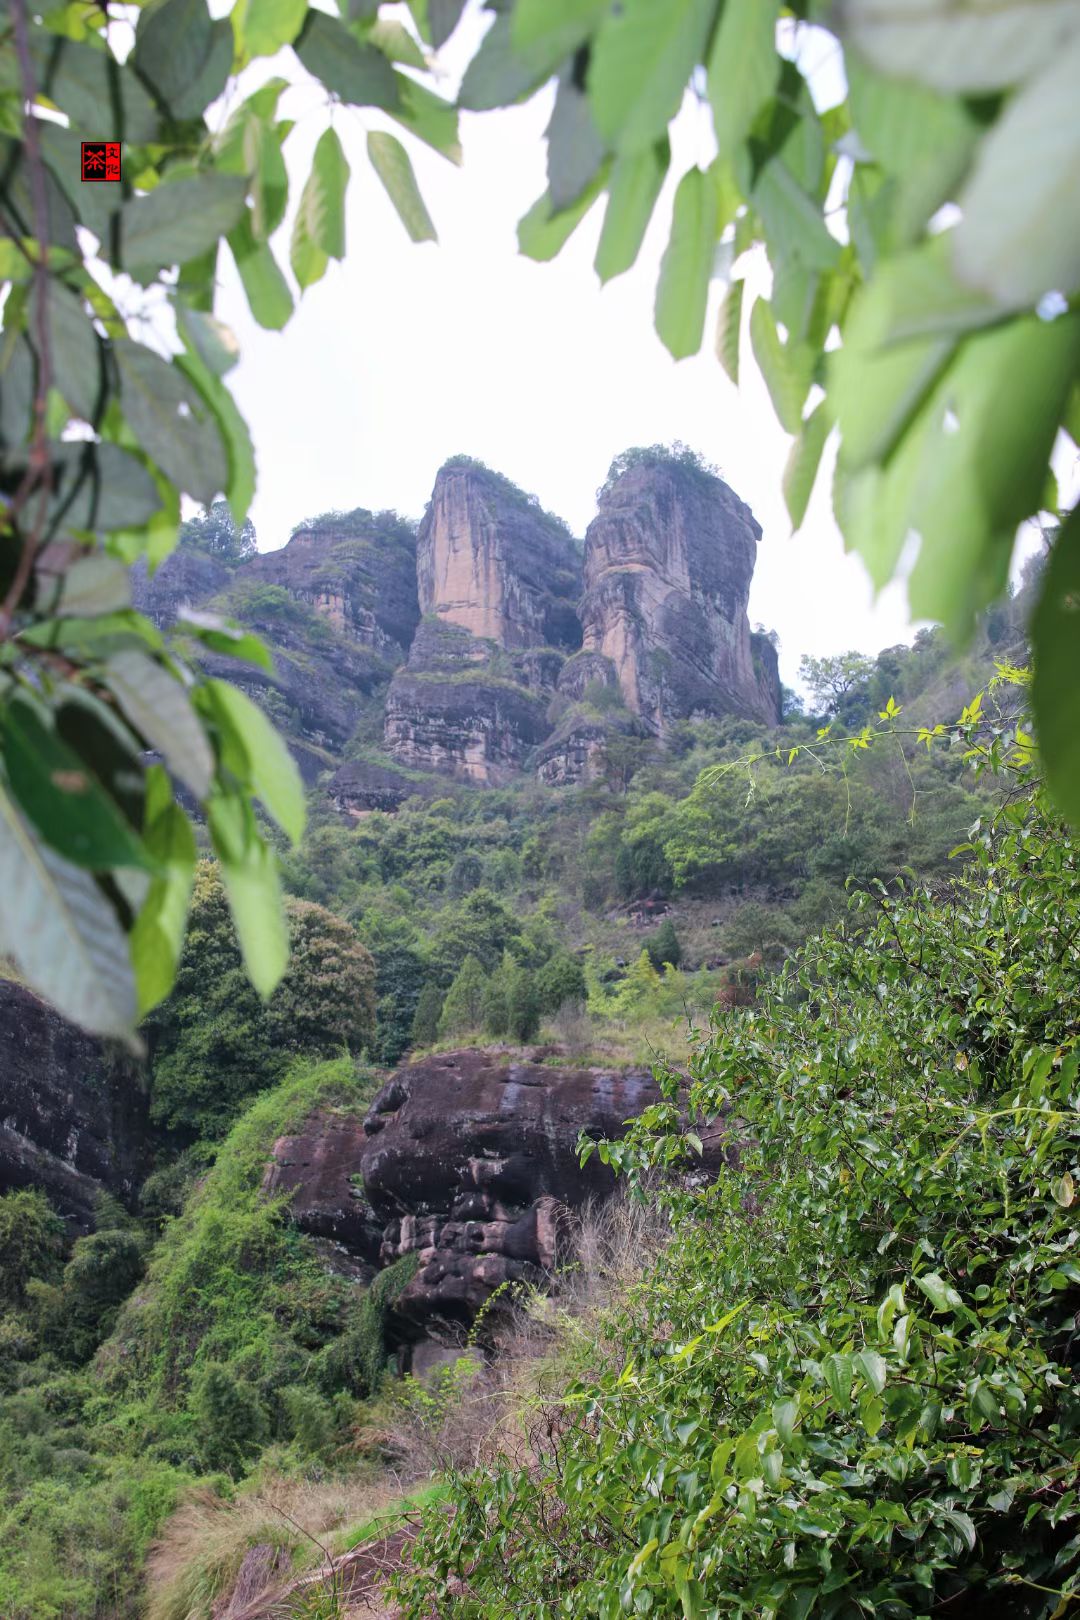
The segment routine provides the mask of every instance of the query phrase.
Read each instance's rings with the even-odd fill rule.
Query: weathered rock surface
[[[556,672],[551,666],[558,653],[544,659],[533,652],[514,655],[454,624],[427,617],[417,630],[407,667],[396,672],[387,695],[384,735],[387,749],[404,767],[437,772],[482,785],[503,782],[522,765],[529,751],[547,735],[546,696]],[[530,689],[529,680],[539,683],[538,690]]]
[[[212,556],[192,549],[182,548],[173,551],[151,577],[144,561],[139,560],[130,572],[133,606],[152,620],[160,629],[173,627],[182,608],[200,606],[226,588],[232,580],[232,571]]]
[[[420,609],[507,649],[546,645],[573,649],[579,645],[581,633],[575,610],[582,583],[582,553],[565,527],[498,474],[470,461],[447,462],[437,475],[431,501],[417,534],[417,578]]]
[[[432,790],[428,782],[414,779],[401,772],[377,763],[360,760],[347,762],[336,771],[330,781],[328,791],[333,804],[343,814],[358,817],[375,810],[395,812],[405,800],[415,795],[430,797]]]
[[[267,1178],[267,1190],[292,1194],[291,1213],[303,1230],[348,1249],[371,1267],[384,1267],[405,1255],[416,1254],[419,1266],[394,1307],[391,1331],[405,1344],[469,1324],[500,1284],[539,1275],[556,1262],[563,1211],[612,1192],[615,1177],[595,1156],[582,1169],[575,1146],[580,1132],[599,1137],[619,1137],[628,1119],[659,1098],[650,1073],[556,1066],[502,1052],[471,1049],[434,1055],[399,1070],[377,1095],[363,1124],[343,1116],[315,1115],[298,1135],[278,1140]]]
[[[774,666],[759,654],[757,668],[746,610],[760,529],[747,507],[720,478],[674,463],[631,466],[600,498],[599,512],[586,534],[585,591],[581,606],[584,650],[611,659],[628,706],[659,736],[674,718],[732,712],[773,724],[778,720],[780,694]]]
[[[103,1190],[129,1201],[147,1169],[150,1138],[146,1098],[136,1064],[127,1055],[76,1029],[25,987],[0,978],[0,1191],[29,1185],[42,1188],[75,1237],[93,1229],[97,1198]]]
[[[391,512],[374,513],[359,509],[320,521],[317,528],[299,528],[281,550],[261,553],[236,569],[235,585],[241,593],[257,584],[278,585],[305,602],[346,639],[372,649],[394,664],[406,653],[418,621],[416,541],[411,525]]]

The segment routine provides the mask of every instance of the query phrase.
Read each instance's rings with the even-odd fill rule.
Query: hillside
[[[0,1610],[12,1620],[213,1620],[252,1547],[244,1513],[294,1570],[315,1556],[304,1529],[349,1537],[371,1502],[394,1504],[387,1480],[429,1481],[435,1442],[465,1460],[473,1421],[454,1362],[464,1340],[490,1351],[506,1325],[506,1302],[558,1271],[614,1185],[606,1155],[581,1166],[577,1141],[618,1138],[633,1115],[663,1116],[656,1062],[685,1073],[688,1031],[752,1005],[808,937],[845,915],[850,883],[863,892],[907,869],[944,895],[971,855],[949,856],[1000,792],[966,768],[960,732],[923,747],[917,729],[949,723],[1003,661],[1024,659],[1024,593],[998,612],[959,662],[936,633],[844,666],[813,717],[779,686],[775,646],[745,615],[759,530],[739,498],[691,454],[654,448],[618,458],[583,542],[501,476],[461,456],[443,467],[418,530],[393,513],[335,513],[305,522],[280,552],[259,554],[217,514],[188,525],[179,551],[138,587],[141,607],[163,625],[185,612],[236,618],[270,645],[275,673],[206,655],[214,670],[237,678],[285,731],[309,786],[310,824],[301,848],[282,851],[293,956],[287,979],[266,1005],[246,981],[215,868],[201,866],[177,988],[146,1022],[140,1060],[74,1032],[19,984],[0,982],[0,1057],[10,1098],[0,1132],[3,1381],[0,1385]],[[304,1481],[303,1529],[283,1532],[273,1501],[292,1500]],[[723,1133],[703,1131],[706,1166],[723,1168]],[[212,1502],[220,1537],[197,1552],[205,1521]],[[141,1570],[166,1519],[149,1591]],[[873,729],[867,750],[832,741]],[[845,926],[855,941],[871,922],[856,911]]]

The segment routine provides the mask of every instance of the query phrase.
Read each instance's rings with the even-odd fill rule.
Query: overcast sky
[[[712,352],[712,310],[702,354],[675,364],[652,330],[652,299],[670,216],[670,181],[635,269],[601,289],[591,265],[603,212],[598,204],[553,264],[536,265],[517,253],[515,223],[545,188],[543,135],[551,94],[521,108],[462,117],[463,165],[458,168],[406,137],[440,243],[411,244],[365,159],[365,130],[394,124],[341,106],[333,114],[352,168],[347,221],[347,258],[307,293],[284,333],[267,333],[252,323],[229,262],[219,311],[240,338],[244,358],[229,378],[252,430],[259,468],[253,516],[261,549],[277,549],[303,517],[332,508],[389,507],[419,517],[439,466],[453,452],[472,454],[507,475],[583,534],[595,510],[595,493],[614,455],[628,446],[681,439],[708,457],[752,508],[763,530],[749,616],[780,633],[782,676],[792,684],[800,656],[857,648],[870,653],[913,635],[902,587],[892,586],[875,601],[859,559],[846,555],[829,505],[829,480],[823,469],[803,530],[792,537],[780,483],[789,446],[744,343],[742,385],[733,387]],[[296,197],[326,118],[325,96],[310,84],[288,92],[280,111],[299,120],[285,147]],[[712,156],[708,110],[688,102],[675,127],[673,174]],[[438,58],[450,94],[484,22],[474,13]],[[274,244],[287,265],[289,219]],[[295,78],[296,62],[290,54],[281,70]],[[764,286],[764,265],[750,279]]]

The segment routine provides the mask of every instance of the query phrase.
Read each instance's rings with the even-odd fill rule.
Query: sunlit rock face
[[[417,584],[421,614],[437,617],[508,650],[547,645],[572,650],[581,643],[575,608],[582,584],[581,550],[564,526],[499,475],[474,463],[449,462],[438,474],[428,509],[417,533]]]
[[[761,530],[749,509],[722,480],[694,468],[667,463],[632,467],[601,495],[598,514],[586,532],[585,590],[581,605],[584,651],[610,659],[627,704],[653,734],[661,735],[673,720],[698,715],[732,713],[774,724],[779,719],[780,693],[774,650],[765,637],[752,637],[746,608]]]

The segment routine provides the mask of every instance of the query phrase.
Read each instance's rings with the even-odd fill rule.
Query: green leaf
[[[144,842],[158,869],[131,929],[130,952],[138,995],[138,1010],[140,1018],[171,991],[183,945],[197,853],[193,831],[181,807],[174,802],[171,785],[164,770],[154,765],[147,773],[147,811]]]
[[[802,423],[802,410],[811,384],[814,358],[812,350],[802,345],[783,344],[771,308],[766,299],[759,298],[753,306],[750,319],[750,333],[754,354],[767,386],[779,421],[788,433],[799,433]]]
[[[817,475],[822,453],[832,422],[828,401],[822,399],[804,422],[790,450],[783,477],[783,491],[793,530],[797,530],[803,522]]]
[[[1076,10],[1069,0],[1049,0],[1035,5],[1029,0],[927,0],[914,6],[909,0],[847,0],[840,17],[840,34],[883,73],[927,84],[944,91],[979,93],[1001,89],[1029,78],[1075,38]]]
[[[859,1401],[859,1417],[868,1437],[872,1439],[877,1435],[881,1428],[884,1416],[884,1405],[880,1398],[875,1394],[867,1392]]]
[[[592,33],[608,8],[609,0],[517,0],[511,14],[512,43],[523,52],[540,47],[559,60],[571,55]]]
[[[671,235],[661,263],[655,306],[656,332],[676,360],[697,353],[701,343],[719,223],[717,192],[711,176],[697,167],[683,175],[675,195]]]
[[[230,15],[239,55],[251,58],[272,55],[294,41],[308,11],[307,0],[237,0]]]
[[[853,1374],[853,1361],[851,1355],[844,1353],[835,1353],[827,1357],[822,1365],[828,1387],[839,1409],[846,1412],[850,1409]]]
[[[396,75],[399,93],[398,105],[390,115],[406,129],[454,164],[461,163],[461,149],[458,137],[458,113],[456,107],[440,98],[406,75]]]
[[[226,455],[215,419],[204,398],[178,369],[147,348],[128,340],[113,340],[113,356],[120,376],[122,405],[126,419],[140,444],[174,485],[205,505],[209,506],[225,486],[228,475]]]
[[[137,1013],[136,993],[127,940],[114,909],[89,872],[70,864],[42,842],[11,802],[0,779],[0,891],[5,899],[0,911],[0,952],[11,957],[30,984],[72,1022],[101,1036],[129,1036]]]
[[[606,142],[621,155],[642,150],[658,141],[679,109],[693,68],[701,61],[715,9],[715,0],[666,0],[662,6],[651,0],[627,0],[618,8],[609,9],[593,41],[588,70],[588,90],[596,125]]]
[[[161,664],[139,650],[129,649],[112,654],[105,665],[105,680],[127,718],[149,747],[161,753],[168,767],[200,801],[208,796],[214,772],[213,754],[201,722],[193,710],[185,689]]]
[[[159,130],[159,112],[135,74],[119,69],[111,50],[72,39],[63,39],[46,28],[35,26],[29,30],[29,41],[38,92],[46,94],[68,117],[84,138],[118,140],[128,145],[137,145],[154,140]],[[102,129],[103,109],[108,109],[108,131]]]
[[[311,171],[301,202],[307,232],[313,242],[330,257],[339,260],[345,255],[345,199],[350,171],[337,132],[331,127],[324,131],[316,146]]]
[[[427,68],[427,60],[421,47],[406,26],[397,18],[378,18],[371,27],[367,35],[368,41],[379,49],[389,60],[422,70]]]
[[[302,292],[321,279],[329,266],[329,256],[313,241],[308,229],[305,214],[305,199],[303,194],[294,220],[290,243],[290,265]],[[310,174],[304,190],[313,183]]]
[[[708,64],[708,86],[720,156],[729,158],[747,137],[757,115],[774,94],[780,75],[780,60],[776,48],[777,5],[771,0],[725,0],[710,52]]]
[[[446,42],[455,30],[464,10],[465,0],[427,0],[427,9],[428,25],[432,44],[437,51]]]
[[[285,126],[275,126],[265,119],[250,117],[245,124],[242,138],[243,168],[252,178],[250,221],[253,236],[258,241],[267,241],[284,219],[288,200],[288,175],[281,147],[281,131]]]
[[[183,607],[178,616],[178,626],[213,652],[255,665],[273,676],[274,671],[273,660],[265,644],[259,637],[232,621],[215,614]]]
[[[76,416],[92,422],[104,391],[104,381],[101,343],[81,300],[50,276],[48,283],[47,311],[53,381]],[[31,342],[36,336],[31,329]]]
[[[729,285],[719,308],[715,344],[717,356],[732,382],[738,386],[739,374],[739,356],[741,317],[745,284],[742,279],[734,279]]]
[[[246,779],[269,813],[295,844],[302,837],[306,816],[304,787],[296,763],[284,742],[264,712],[236,686],[224,681],[210,679],[204,688],[213,718],[241,744],[247,761]]]
[[[228,235],[228,240],[253,317],[265,330],[281,330],[292,315],[293,301],[288,284],[269,245],[256,241],[249,218],[246,214]]]
[[[408,154],[402,144],[393,136],[383,132],[371,131],[367,139],[367,149],[373,167],[385,189],[410,237],[415,242],[437,240],[436,232],[420,193]]]
[[[466,69],[459,91],[458,104],[463,109],[477,111],[509,106],[525,98],[551,77],[567,53],[561,49],[559,39],[548,37],[525,49],[516,46],[512,37],[511,15],[503,14],[496,17]]]
[[[599,279],[604,283],[630,269],[636,260],[670,163],[670,146],[666,138],[632,156],[618,158],[612,166],[608,187],[609,197],[594,263]]]
[[[239,344],[231,329],[212,315],[190,308],[178,296],[174,302],[179,333],[189,350],[198,355],[201,362],[214,376],[222,377],[235,366],[240,356]]]
[[[52,493],[49,509],[49,529],[63,521],[63,529],[99,533],[143,526],[163,504],[152,477],[139,460],[113,444],[76,441],[49,445],[49,460],[52,471]],[[0,461],[0,484],[14,488],[22,474],[25,455],[8,453]]]
[[[555,210],[570,206],[582,194],[604,161],[606,154],[605,147],[594,125],[587,96],[575,83],[572,70],[561,74],[552,115],[546,130],[548,189]]]
[[[390,64],[382,53],[370,45],[362,45],[338,20],[321,12],[309,9],[304,25],[293,47],[303,66],[333,94],[348,104],[378,107],[392,112],[399,104],[398,81]]]
[[[223,489],[237,525],[241,526],[246,519],[255,493],[256,475],[254,448],[248,427],[231,394],[224,384],[203,365],[200,357],[190,351],[173,361],[200,390],[215,417],[226,451],[228,471]]]
[[[207,816],[214,848],[221,863],[222,873],[247,972],[256,989],[264,999],[270,996],[283,975],[288,962],[289,944],[283,911],[277,855],[260,837],[250,805],[240,796],[218,792],[207,805]]]
[[[754,184],[750,200],[761,217],[770,259],[775,270],[792,258],[809,269],[827,272],[835,267],[841,256],[841,245],[826,228],[821,205],[803,189],[783,159],[777,157],[764,164]]]
[[[79,557],[67,567],[62,565],[56,574],[49,573],[47,556],[40,561],[36,571],[36,593],[35,606],[37,613],[61,616],[91,616],[111,613],[129,607],[131,599],[129,570],[115,558],[101,552]]]
[[[867,1349],[857,1354],[854,1359],[854,1367],[875,1395],[880,1395],[885,1388],[887,1376],[887,1370],[884,1358],[876,1351]]]
[[[538,262],[547,262],[554,258],[586,215],[604,188],[607,171],[605,166],[573,206],[558,212],[554,211],[548,193],[544,193],[520,221],[517,232],[519,248],[524,255]]]
[[[125,269],[142,274],[189,261],[216,247],[221,236],[230,230],[243,215],[247,186],[246,179],[227,175],[203,174],[161,183],[146,196],[132,197],[119,210],[120,262]]]
[[[232,67],[232,32],[227,22],[212,23],[205,0],[156,0],[139,15],[133,60],[141,75],[150,81],[175,118],[180,120],[198,117],[207,105],[222,93]]]
[[[781,1441],[785,1444],[790,1442],[794,1433],[799,1414],[799,1403],[797,1399],[788,1399],[775,1403],[772,1409],[773,1422]]]
[[[1080,685],[1076,673],[1077,647],[1080,643],[1080,508],[1075,509],[1057,534],[1041,584],[1039,598],[1032,623],[1034,662],[1032,700],[1040,751],[1051,795],[1076,828],[1080,828]]]
[[[959,200],[962,216],[955,233],[955,268],[962,282],[989,295],[1004,309],[1031,305],[1051,290],[1070,295],[1080,287],[1080,212],[1075,205],[1076,174],[1080,161],[1080,118],[1076,117],[1077,85],[1080,80],[1080,31],[1039,76],[1021,88],[980,143],[973,173]]]
[[[944,1311],[955,1311],[963,1308],[961,1296],[950,1284],[937,1273],[926,1273],[913,1279],[915,1283],[930,1301],[935,1310]]]
[[[939,619],[955,637],[969,635],[976,617],[1005,589],[1017,526],[1038,511],[1055,437],[1080,359],[1080,315],[1068,313],[1051,322],[1029,315],[970,335],[927,408],[927,433],[909,489],[908,525],[922,540],[909,580],[909,599],[915,616]]]
[[[45,711],[21,695],[12,700],[0,714],[0,724],[8,783],[16,802],[43,839],[64,859],[99,872],[114,867],[146,867],[148,860],[138,838],[112,796],[104,790],[86,760],[61,737]]]

